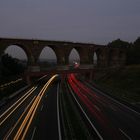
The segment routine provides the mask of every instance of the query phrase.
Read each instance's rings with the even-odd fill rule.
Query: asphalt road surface
[[[51,139],[55,140],[59,139],[58,121],[57,102],[57,98],[58,90],[57,92],[58,86],[58,82],[55,81],[56,75],[50,78],[46,83],[40,85],[36,85],[27,90],[17,97],[8,101],[10,102],[2,108],[1,107],[0,114],[0,139],[9,140],[13,139],[16,140],[23,139],[32,140],[36,139],[41,140]]]
[[[88,115],[91,121],[103,139],[108,139],[119,140],[117,139],[139,140],[140,138],[140,115],[139,113],[124,105],[110,97],[90,85],[80,81],[74,76],[76,75],[71,74],[68,78],[69,85],[70,85],[73,91],[75,96],[85,111]]]
[[[95,139],[106,140],[140,140],[140,114],[128,107],[122,104],[100,91],[87,83],[81,81],[76,78],[74,74],[72,74],[67,77],[67,81],[64,81],[65,85],[60,91],[60,84],[57,80],[57,75],[55,75],[43,82],[39,81],[33,86],[27,90],[21,93],[17,96],[9,100],[7,104],[0,109],[0,140],[47,140],[54,140],[71,139],[70,137],[81,135],[80,132],[83,132],[83,136],[88,135],[87,138],[89,140]],[[62,129],[66,129],[71,127],[70,131]],[[71,135],[67,134],[72,131]],[[73,133],[72,130],[77,130]],[[60,102],[59,97],[61,97],[61,101]],[[65,122],[68,124],[61,124]],[[81,127],[78,130],[77,127]],[[66,137],[63,136],[66,135]]]

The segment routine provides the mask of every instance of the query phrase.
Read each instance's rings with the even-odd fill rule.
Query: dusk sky
[[[0,0],[0,37],[23,38],[36,39],[55,40],[59,40],[83,42],[88,42],[98,44],[106,44],[111,41],[115,39],[121,38],[121,39],[126,41],[133,42],[140,34],[140,0]]]

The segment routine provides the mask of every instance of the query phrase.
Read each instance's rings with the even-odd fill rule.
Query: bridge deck
[[[31,77],[34,76],[40,76],[48,74],[52,75],[55,74],[63,74],[78,73],[83,73],[90,72],[94,70],[93,68],[87,68],[89,69],[83,68],[78,68],[74,69],[52,69],[48,70],[50,69],[43,71],[29,71],[25,72],[26,75],[30,75]]]

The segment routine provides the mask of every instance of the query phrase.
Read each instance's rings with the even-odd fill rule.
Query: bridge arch
[[[80,65],[80,53],[77,48],[72,48],[70,51],[68,56],[69,64],[72,64],[73,61],[75,61],[79,63]]]
[[[22,56],[23,54],[23,59],[24,57],[27,61],[27,65],[30,65],[34,60],[33,56],[32,55],[30,50],[28,49],[27,48],[27,47],[21,44],[13,43],[9,44],[7,44],[3,46],[3,51],[1,52],[5,53],[3,52],[7,53],[8,51],[8,54],[16,58],[21,59],[20,53]],[[9,52],[9,50],[12,50],[12,52]]]
[[[20,47],[16,45],[11,45],[7,47],[5,51],[5,53],[6,53],[14,58],[16,58],[20,60],[26,60],[27,62],[28,57],[27,59],[27,55],[25,51]]]
[[[27,56],[28,60],[28,64],[32,66],[36,65],[38,63],[36,63],[40,54],[44,47],[44,46],[48,46],[53,49],[56,55],[57,60],[57,64],[61,66],[69,64],[69,56],[73,48],[78,52],[80,59],[80,63],[81,65],[88,64],[93,64],[94,62],[93,63],[94,52],[96,52],[97,58],[97,66],[105,66],[109,67],[113,65],[113,66],[124,65],[126,60],[126,50],[123,48],[112,48],[108,46],[92,44],[85,43],[67,42],[61,41],[43,40],[23,39],[2,38],[0,38],[0,39],[0,54],[1,56],[8,46],[12,45],[16,45],[23,49],[25,52]],[[122,53],[121,51],[122,49]]]
[[[102,55],[102,50],[99,48],[98,48],[94,50],[93,53],[93,64],[96,66],[100,66],[101,64],[100,65],[101,61],[100,63]]]
[[[51,67],[56,66],[57,62],[57,57],[55,52],[53,48],[49,46],[46,46],[42,48],[38,58],[37,63],[41,66],[46,65],[44,66]]]
[[[93,65],[96,66],[98,61],[98,59],[96,51],[94,51],[93,54]]]

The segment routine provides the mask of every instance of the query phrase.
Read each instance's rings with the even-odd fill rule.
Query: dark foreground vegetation
[[[113,96],[126,101],[133,104],[140,104],[140,65],[130,65],[123,68],[113,72],[110,72],[110,74],[103,77],[105,78],[100,78],[100,79],[95,81],[102,89],[106,91]]]
[[[20,62],[20,60],[13,58],[7,54],[3,54],[1,57],[0,62],[0,100],[8,96],[12,93],[17,91],[19,89],[25,86],[26,84],[22,78],[20,77],[22,77],[22,73],[23,73],[26,67]]]

